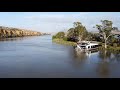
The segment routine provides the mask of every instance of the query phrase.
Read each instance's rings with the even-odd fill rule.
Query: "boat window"
[[[81,46],[81,48],[85,49],[87,47],[85,46]]]
[[[87,47],[90,48],[90,46]]]
[[[98,47],[98,45],[95,46]]]
[[[80,45],[87,45],[87,43],[83,43]]]
[[[91,48],[94,48],[94,46],[91,46]]]

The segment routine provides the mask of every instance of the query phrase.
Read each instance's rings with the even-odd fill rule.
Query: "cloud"
[[[30,20],[34,21],[32,20],[44,22],[57,23],[69,23],[77,21],[79,17],[85,18],[84,15],[84,14],[87,15],[86,13],[80,13],[78,14],[68,14],[70,15],[66,14],[67,15],[61,14],[62,15],[57,14],[53,15],[45,14],[33,16],[29,16],[25,17],[24,18],[28,20]]]
[[[29,16],[23,18],[28,22],[31,22],[31,27],[37,29],[45,31],[60,31],[66,29],[70,29],[68,28],[73,27],[73,22],[80,21],[85,27],[86,25],[87,30],[91,31],[93,30],[94,32],[93,26],[97,25],[95,24],[100,24],[100,20],[105,20],[105,19],[113,21],[114,25],[114,26],[118,26],[119,28],[120,24],[120,16],[116,16],[109,14],[110,13],[104,15],[103,13],[103,15],[97,14],[99,15],[91,14],[88,12],[79,12],[81,13],[73,14],[58,14],[60,13],[56,14],[44,14]]]

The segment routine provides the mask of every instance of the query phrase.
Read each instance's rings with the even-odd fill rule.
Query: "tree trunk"
[[[79,34],[78,39],[78,41],[81,42],[81,36]]]
[[[105,32],[102,34],[104,35],[105,45],[105,50],[107,48],[107,44],[106,46],[107,42],[107,38]]]
[[[108,40],[105,40],[105,50],[107,47],[106,41]]]

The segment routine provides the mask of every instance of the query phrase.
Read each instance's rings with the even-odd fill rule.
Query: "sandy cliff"
[[[42,34],[42,33],[34,31],[29,30],[25,30],[16,28],[2,27],[1,25],[0,30],[0,38],[14,37],[18,37],[29,36],[38,36]]]

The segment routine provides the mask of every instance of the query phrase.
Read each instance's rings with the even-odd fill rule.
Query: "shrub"
[[[104,44],[101,42],[98,44],[101,46]]]
[[[69,39],[66,37],[64,37],[63,40],[67,41]]]
[[[52,36],[52,39],[55,39],[56,37],[57,36]]]
[[[57,34],[52,37],[52,39],[59,38],[57,39],[64,38],[65,34],[64,32],[58,32]]]
[[[117,43],[113,43],[113,47],[117,47]]]
[[[56,35],[57,38],[64,38],[65,33],[63,32],[58,32]]]

